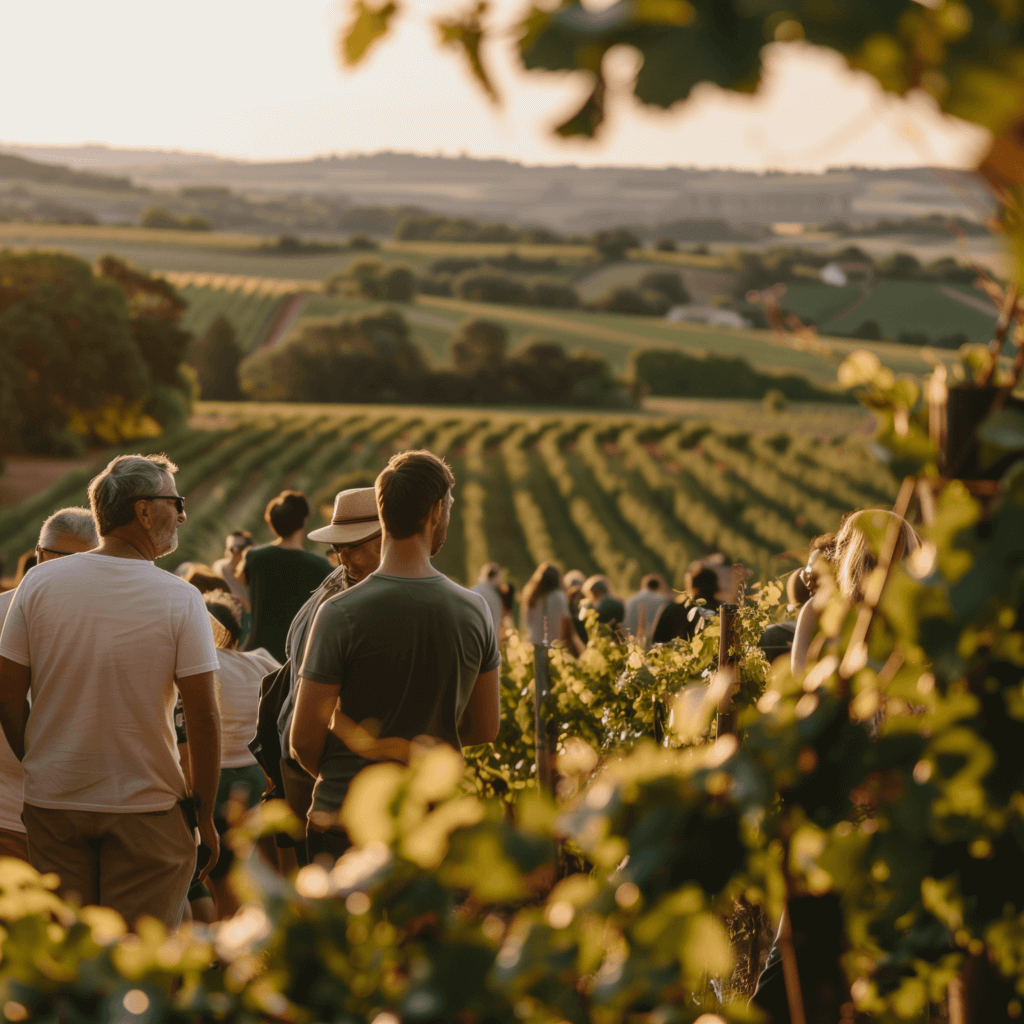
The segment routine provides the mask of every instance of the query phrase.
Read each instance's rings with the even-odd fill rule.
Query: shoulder
[[[441,584],[445,589],[450,601],[457,607],[463,607],[467,612],[471,609],[477,613],[490,618],[490,613],[484,594],[475,588],[471,589],[463,587],[446,576],[442,576]]]
[[[266,545],[252,546],[248,547],[244,553],[243,560],[244,564],[248,565],[258,561],[265,557],[268,552],[278,550],[274,544],[267,544]]]

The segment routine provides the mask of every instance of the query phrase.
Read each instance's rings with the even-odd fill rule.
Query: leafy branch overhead
[[[760,79],[763,47],[768,43],[804,40],[839,51],[852,67],[872,74],[887,91],[903,94],[917,87],[932,95],[945,111],[983,126],[1000,135],[1024,114],[1024,0],[939,0],[925,4],[909,0],[787,0],[622,0],[602,10],[592,9],[575,0],[564,0],[552,11],[534,5],[515,29],[520,57],[526,70],[589,72],[594,85],[581,108],[556,130],[562,134],[592,136],[603,122],[605,98],[602,62],[609,49],[626,44],[643,58],[633,88],[638,100],[664,109],[688,97],[696,84],[705,81],[739,92],[753,92]],[[492,98],[497,98],[480,54],[486,3],[480,3],[470,14],[437,21],[443,43],[463,47],[475,76]],[[342,42],[347,64],[356,64],[373,41],[385,34],[398,7],[393,0],[378,9],[356,0],[353,20]]]

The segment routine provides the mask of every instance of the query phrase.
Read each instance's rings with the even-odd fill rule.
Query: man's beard
[[[431,550],[431,557],[434,557],[442,548],[447,538],[448,520],[439,524],[433,535]]]

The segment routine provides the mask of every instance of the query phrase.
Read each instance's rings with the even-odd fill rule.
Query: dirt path
[[[310,297],[309,293],[299,293],[288,296],[280,311],[277,315],[260,348],[268,348],[272,347],[287,334],[298,320]]]
[[[996,319],[999,315],[999,311],[990,299],[980,293],[976,296],[968,295],[950,286],[942,285],[939,289],[943,295],[963,305]]]
[[[97,460],[96,456],[79,459],[71,459],[42,456],[7,455],[2,458],[6,468],[0,476],[0,509],[13,507],[41,492],[54,483],[67,471],[93,465]]]

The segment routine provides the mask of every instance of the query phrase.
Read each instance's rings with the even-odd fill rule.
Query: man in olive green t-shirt
[[[321,605],[311,629],[302,664],[290,737],[292,755],[317,780],[307,824],[307,841],[310,860],[323,853],[337,857],[350,844],[337,816],[352,778],[371,761],[408,761],[411,740],[424,735],[459,748],[495,740],[499,726],[499,654],[494,626],[484,599],[435,571],[430,560],[444,542],[449,521],[454,479],[445,463],[428,452],[407,452],[394,456],[376,482],[376,496],[383,531],[381,567],[362,582]]]

